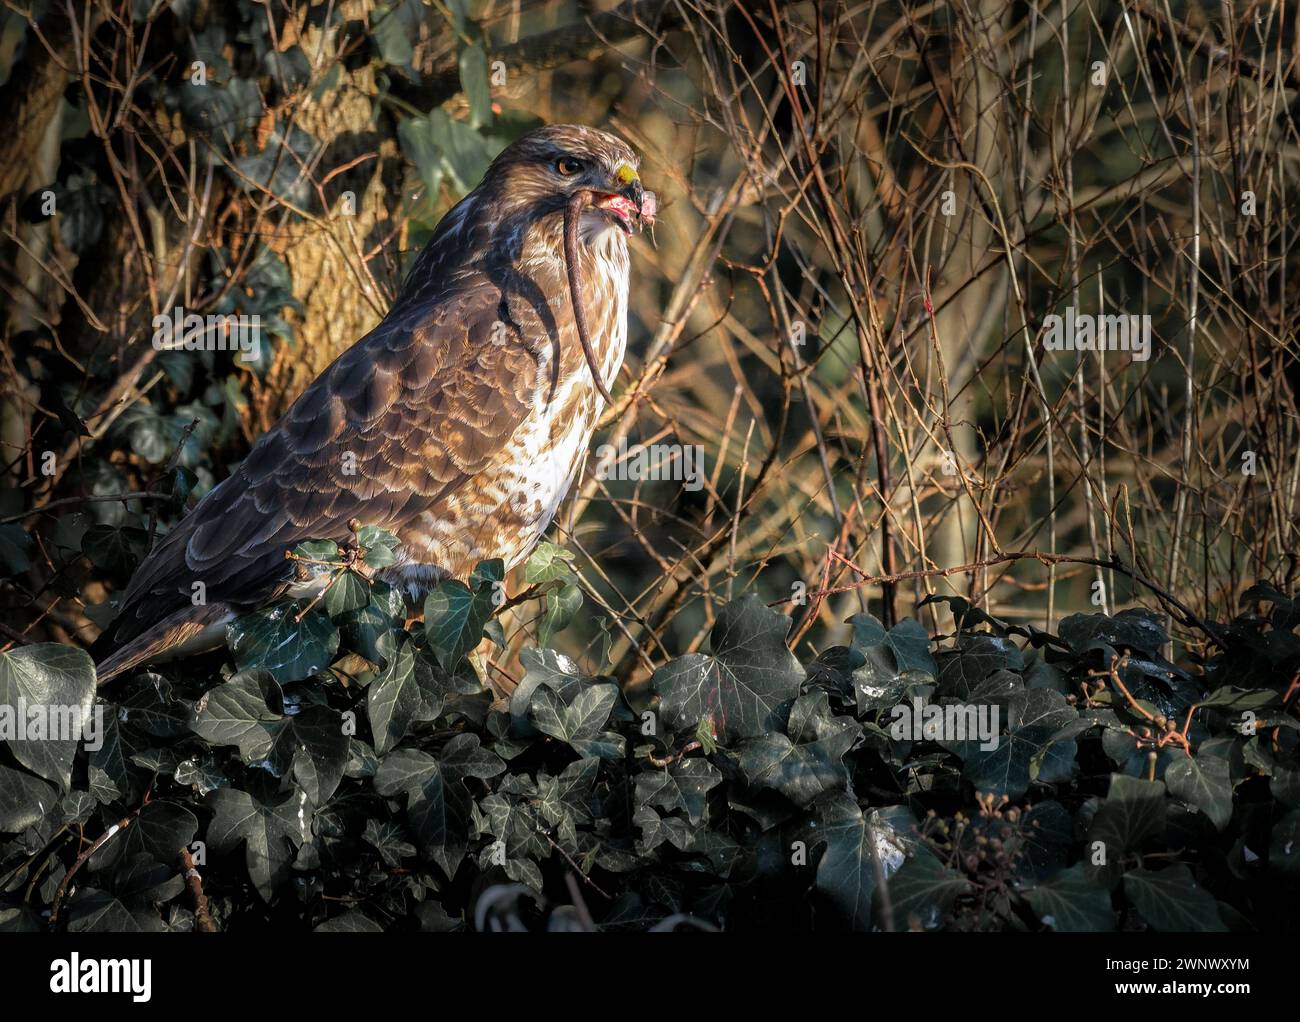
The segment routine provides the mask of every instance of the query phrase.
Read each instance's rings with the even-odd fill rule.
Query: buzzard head
[[[492,182],[494,204],[502,210],[504,220],[527,209],[535,218],[563,210],[576,192],[590,192],[590,204],[583,213],[582,233],[586,241],[608,229],[617,229],[627,236],[654,222],[656,211],[655,194],[644,189],[638,173],[639,158],[622,139],[601,130],[579,125],[550,125],[529,133],[508,146],[494,161],[484,180]]]

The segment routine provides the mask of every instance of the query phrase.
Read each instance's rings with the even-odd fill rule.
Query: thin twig
[[[195,928],[197,932],[217,932],[216,926],[211,916],[207,897],[203,890],[201,877],[196,868],[191,854],[188,848],[181,848],[180,855],[185,879],[195,904]]]
[[[57,923],[63,899],[72,879],[86,861],[97,851],[118,834],[132,825],[145,807],[149,804],[150,793],[146,792],[142,804],[129,814],[107,829],[91,846],[81,853],[59,883],[52,904],[49,926],[53,929]]]

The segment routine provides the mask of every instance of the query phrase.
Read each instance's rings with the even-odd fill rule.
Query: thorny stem
[[[74,875],[91,856],[115,836],[132,825],[150,801],[151,793],[147,791],[139,807],[110,827],[84,851],[78,857],[60,882],[53,900],[49,924],[52,929],[56,926],[63,899]]]
[[[697,740],[693,740],[677,752],[664,757],[658,757],[651,753],[646,756],[648,760],[654,767],[665,768],[697,749],[702,748],[702,743]]]
[[[1128,654],[1114,658],[1104,675],[1123,697],[1132,711],[1152,723],[1160,734],[1152,738],[1129,731],[1132,736],[1142,742],[1154,741],[1155,745],[1151,752],[1154,757],[1158,750],[1168,744],[1175,744],[1181,747],[1187,755],[1191,755],[1190,743],[1185,735],[1191,720],[1191,713],[1195,706],[1190,709],[1183,731],[1178,731],[1173,721],[1162,716],[1158,717],[1140,704],[1121,679],[1119,672],[1128,659]],[[1154,771],[1154,759],[1149,759],[1149,768]]]
[[[361,527],[358,520],[354,519],[347,523],[353,534],[353,539],[339,548],[343,559],[339,561],[322,560],[299,555],[289,548],[285,552],[285,560],[327,566],[334,568],[327,583],[313,599],[294,616],[295,622],[300,622],[324,597],[345,572],[364,562],[365,551],[361,548],[355,536]]]
[[[199,932],[218,932],[209,910],[208,900],[203,890],[201,878],[195,866],[192,856],[187,848],[182,848],[180,852],[183,868],[183,874],[195,904],[195,929]]]
[[[612,900],[609,895],[584,872],[567,851],[554,841],[544,830],[539,827],[538,831],[551,847],[560,853],[561,855],[585,882],[607,900]]]
[[[1045,565],[1068,563],[1097,566],[1119,572],[1146,588],[1178,612],[1185,624],[1196,628],[1213,640],[1220,648],[1227,649],[1227,643],[1217,628],[1201,618],[1184,603],[1165,589],[1139,572],[1126,566],[1116,557],[1106,559],[1029,550],[1021,551],[1004,551],[982,560],[946,568],[922,569],[888,575],[867,576],[854,583],[805,594],[814,597],[849,591],[869,585],[932,577],[946,577],[1019,560],[1034,559]],[[770,601],[769,606],[776,606],[789,602],[792,598]]]

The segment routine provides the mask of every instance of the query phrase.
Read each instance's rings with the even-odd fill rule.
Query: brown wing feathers
[[[351,518],[394,530],[438,504],[477,471],[502,446],[527,413],[521,387],[502,387],[491,378],[506,370],[528,376],[532,357],[518,349],[506,356],[512,365],[492,364],[501,356],[475,336],[491,330],[499,297],[491,288],[476,288],[442,304],[424,322],[390,320],[337,359],[293,404],[275,429],[261,437],[231,477],[211,492],[164,540],[133,578],[107,636],[115,647],[154,631],[169,647],[184,637],[176,627],[187,619],[213,621],[214,611],[193,606],[193,582],[204,582],[207,608],[244,609],[266,602],[282,591],[293,575],[283,551],[308,538],[345,539]],[[101,664],[100,683],[141,661],[134,649]],[[181,612],[181,621],[164,621]]]

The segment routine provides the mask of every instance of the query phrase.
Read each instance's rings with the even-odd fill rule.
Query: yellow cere
[[[625,185],[640,179],[636,170],[628,162],[622,162],[615,171],[615,176],[620,183]]]

